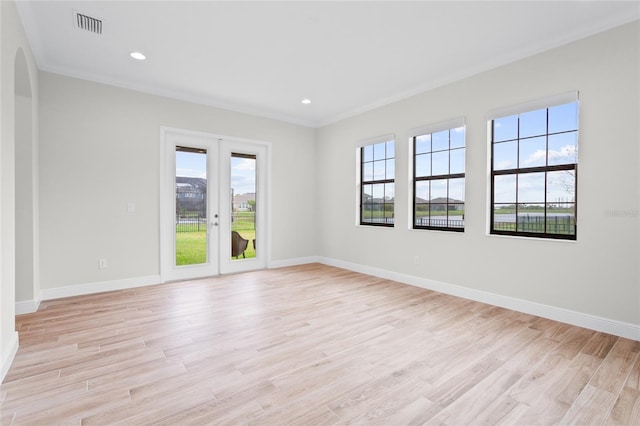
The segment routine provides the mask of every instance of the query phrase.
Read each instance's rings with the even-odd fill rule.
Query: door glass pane
[[[231,234],[231,260],[238,260],[256,257],[256,210],[261,207],[256,204],[256,155],[233,153],[231,157],[231,209],[232,213]]]
[[[207,263],[207,150],[181,147],[176,147],[175,193],[176,199],[175,232],[175,266],[200,264]]]

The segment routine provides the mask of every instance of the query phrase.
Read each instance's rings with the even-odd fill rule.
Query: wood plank
[[[638,424],[640,420],[640,391],[629,387],[624,387],[612,410],[610,415],[606,423],[608,425],[631,425]]]
[[[173,283],[42,302],[39,312],[16,317],[21,346],[0,390],[0,424],[15,424],[344,424],[585,424],[640,425],[640,342],[633,341],[333,267],[312,264]]]
[[[580,395],[576,401],[571,407],[561,421],[562,424],[571,425],[602,424],[607,420],[617,398],[615,394],[587,384],[585,389]]]
[[[621,390],[632,371],[632,370],[638,359],[638,342],[627,339],[618,339],[618,340],[601,364],[600,368],[589,382],[591,385],[614,394],[620,394]]]

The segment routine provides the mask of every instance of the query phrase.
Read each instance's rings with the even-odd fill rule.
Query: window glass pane
[[[431,181],[431,189],[430,196],[431,196],[430,200],[432,203],[437,202],[446,202],[447,194],[447,179],[439,179]]]
[[[452,228],[464,228],[464,204],[449,204],[448,221],[447,225]]]
[[[363,147],[363,161],[370,162],[368,161],[373,161],[373,145],[368,145]]]
[[[547,196],[546,201],[549,203],[558,203],[575,202],[575,170],[565,170],[561,171],[547,172]]]
[[[425,153],[426,152],[430,152],[431,150],[431,134],[426,134],[428,135],[423,135],[415,137],[415,154]]]
[[[455,129],[446,130],[415,138],[415,177],[430,177],[437,176],[438,179],[415,182],[415,193],[414,226],[419,227],[442,228],[446,230],[452,228],[464,229],[463,215],[464,211],[464,177],[454,179],[450,179],[450,174],[457,174],[464,175],[465,167],[465,126]],[[451,194],[455,195],[456,199],[451,199]]]
[[[395,197],[394,187],[394,183],[387,183],[382,185],[384,185],[384,198],[386,202],[393,202],[393,201]]]
[[[431,181],[430,220],[429,226],[447,227],[447,190],[448,182],[447,178],[442,180],[437,180]]]
[[[429,188],[430,184],[429,181],[421,181],[415,183],[415,219],[414,224],[417,226],[428,226],[428,212],[429,206],[428,202],[429,198]]]
[[[386,157],[387,159],[392,158],[394,158],[394,141],[388,141],[390,142],[386,142]]]
[[[416,202],[414,214],[414,226],[429,226],[428,208],[430,206],[426,203],[420,203]]]
[[[364,163],[363,166],[363,178],[362,176],[363,181],[369,181],[373,180],[373,164],[374,163],[370,162],[368,163]]]
[[[460,149],[455,149],[450,151],[450,174],[461,173],[465,173],[465,152],[464,148]]]
[[[519,167],[521,168],[542,166],[546,166],[546,137],[539,137],[522,140],[520,141],[519,152],[520,157],[519,162]]]
[[[374,160],[381,160],[385,158],[385,143],[381,143],[373,145],[374,153]]]
[[[383,160],[378,160],[380,161],[375,161],[373,162],[374,178],[376,180],[384,180],[385,178],[385,161]]]
[[[549,203],[547,207],[546,228],[546,232],[556,234],[560,234],[575,235],[575,203]]]
[[[500,175],[494,177],[494,199],[495,203],[508,203],[515,204],[516,200],[516,175]]]
[[[544,135],[546,134],[546,120],[547,110],[546,109],[537,110],[520,114],[519,118],[520,132],[519,137],[522,138]]]
[[[386,179],[394,179],[395,170],[394,169],[394,159],[389,159],[387,160],[386,161]]]
[[[176,147],[175,158],[175,208],[175,266],[201,264],[207,262],[207,249],[208,245],[207,224],[207,150],[200,151],[193,149]]]
[[[449,206],[449,226],[456,227],[464,227],[464,203],[450,203]]]
[[[445,209],[445,204],[432,204],[431,206],[432,210],[430,211],[429,226],[436,227],[447,227],[447,215]]]
[[[532,205],[518,204],[517,225],[517,231],[524,232],[542,233],[545,232],[545,223],[544,204],[536,204]]]
[[[459,178],[455,179],[449,179],[449,202],[455,203],[456,202],[463,202],[465,198],[465,194],[464,183],[465,182],[464,178]]]
[[[432,155],[432,175],[435,176],[440,175],[444,175],[449,173],[449,151],[441,151],[439,152],[434,152]]]
[[[545,172],[539,173],[529,173],[519,174],[517,183],[518,185],[518,203],[544,203],[545,197]]]
[[[515,222],[516,224],[515,205],[513,204],[496,204],[493,211],[494,216],[493,221],[493,229],[501,231],[515,231],[516,229]]]
[[[415,197],[416,203],[423,203],[427,202],[430,198],[429,193],[429,181],[420,181],[415,183],[415,192],[416,190]]]
[[[384,184],[373,184],[375,185],[371,185],[372,189],[372,194],[373,201],[379,202],[383,199],[384,195]]]
[[[516,139],[518,136],[518,115],[511,116],[493,120],[493,141],[495,142]]]
[[[465,147],[465,126],[453,129],[452,129],[450,133],[450,146],[453,150],[453,148]]]
[[[375,201],[370,204],[366,206],[368,211],[367,213],[370,218],[366,222],[373,223],[384,223],[384,204],[378,201]]]
[[[371,199],[373,195],[373,185],[363,185],[363,195],[362,202],[370,202]]]
[[[361,216],[363,222],[370,221],[372,217],[372,205],[369,203],[364,203],[362,206]]]
[[[494,170],[501,170],[512,169],[517,167],[517,141],[513,141],[509,142],[505,142],[496,144],[493,145],[493,160]]]
[[[448,204],[448,219],[447,226],[454,228],[464,228],[464,204]]]
[[[576,102],[571,103],[549,108],[549,133],[569,131],[578,129],[578,103]]]
[[[569,133],[563,133],[549,136],[549,146],[548,159],[549,165],[572,164],[577,163],[577,132],[571,132]]]
[[[395,175],[394,150],[394,141],[388,141],[363,147],[362,154],[361,170],[363,181],[361,199],[362,207],[360,213],[360,222],[366,224],[388,225],[393,226],[394,204],[394,183],[383,182],[386,180],[393,180]],[[370,182],[365,185],[364,182]]]
[[[256,235],[256,212],[262,207],[256,202],[260,200],[256,195],[256,171],[257,159],[255,155],[232,153],[231,158],[231,181],[232,185],[231,192],[231,226],[232,236],[230,244],[231,254],[230,260],[235,261],[240,259],[255,258],[257,254]]]
[[[449,129],[444,131],[438,132],[432,134],[432,150],[437,151],[449,149]]]
[[[503,117],[493,121],[492,159],[492,174],[493,220],[491,231],[503,231],[509,233],[543,234],[547,237],[575,239],[576,179],[576,169],[578,149],[578,102],[571,103],[522,113],[518,115],[518,121],[513,120],[516,116]],[[529,173],[533,169],[537,172]],[[499,175],[506,172],[510,174]]]
[[[431,154],[422,154],[416,156],[415,161],[415,169],[416,167],[415,173],[416,177],[423,177],[431,175],[430,165],[431,161]]]

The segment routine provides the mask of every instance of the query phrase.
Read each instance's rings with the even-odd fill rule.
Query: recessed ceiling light
[[[131,52],[130,55],[133,58],[137,60],[141,60],[141,61],[146,59],[146,56],[143,54],[139,52]]]
[[[300,102],[303,104],[310,104],[311,102],[311,100],[309,99],[304,99]]]

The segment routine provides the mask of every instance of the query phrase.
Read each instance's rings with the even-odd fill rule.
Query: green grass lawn
[[[198,264],[206,262],[206,231],[200,231],[198,232],[176,232],[176,266]]]
[[[196,231],[194,232],[176,232],[176,266],[198,264],[206,262],[206,231]],[[249,241],[245,254],[245,258],[254,258],[256,255],[252,242],[255,237],[255,230],[238,230],[241,236]]]

